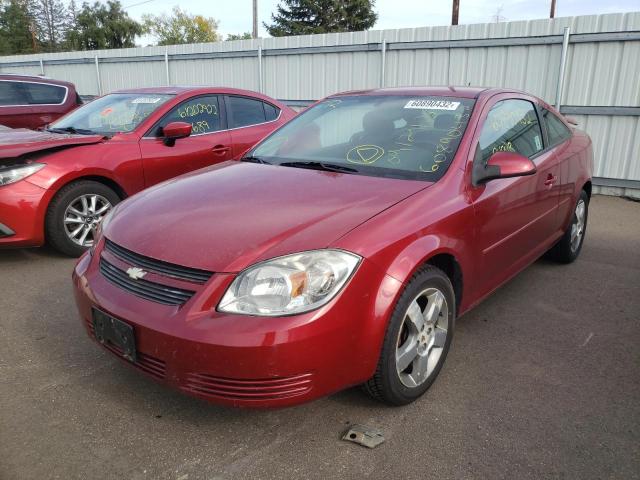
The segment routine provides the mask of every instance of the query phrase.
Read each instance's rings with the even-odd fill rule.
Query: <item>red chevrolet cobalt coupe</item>
[[[439,373],[451,343],[455,319],[546,252],[561,262],[571,262],[579,255],[584,239],[591,188],[592,150],[589,137],[568,125],[558,112],[538,98],[508,89],[411,88],[352,92],[329,97],[299,115],[248,152],[241,161],[217,165],[147,190],[118,205],[103,224],[99,242],[78,261],[73,276],[79,313],[91,337],[150,376],[200,398],[236,406],[263,407],[297,404],[360,383],[372,396],[393,405],[407,404],[424,393]]]
[[[165,87],[121,91],[100,98],[76,110],[50,125],[45,131],[7,130],[0,131],[0,246],[38,246],[47,241],[61,252],[77,256],[93,245],[96,228],[105,214],[120,200],[149,186],[187,172],[239,157],[254,144],[295,115],[293,110],[264,95],[235,89],[195,87],[185,88]]]

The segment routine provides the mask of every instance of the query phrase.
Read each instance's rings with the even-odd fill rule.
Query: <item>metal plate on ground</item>
[[[369,448],[374,448],[384,442],[385,440],[381,431],[364,425],[352,425],[344,434],[342,438],[343,440],[353,442]]]

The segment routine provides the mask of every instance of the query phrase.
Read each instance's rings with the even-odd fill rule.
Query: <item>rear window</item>
[[[0,81],[0,106],[23,105],[27,104],[28,102],[23,93],[20,82],[8,81]]]
[[[36,83],[27,83],[23,83],[23,88],[29,100],[29,104],[60,104],[64,103],[67,93],[67,89],[64,87],[46,84]]]

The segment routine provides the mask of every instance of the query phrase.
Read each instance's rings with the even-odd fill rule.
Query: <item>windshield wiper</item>
[[[252,163],[267,164],[271,164],[271,163],[261,157],[253,156],[248,156],[241,158],[241,161],[251,162]]]
[[[47,128],[46,130],[50,132],[57,133],[69,133],[74,134],[89,135],[97,133],[88,129],[77,128],[70,126],[71,127],[57,128]]]
[[[338,164],[315,161],[293,161],[289,162],[285,162],[279,165],[283,166],[299,168],[303,168],[326,171],[342,173],[358,173],[359,171],[354,168]]]

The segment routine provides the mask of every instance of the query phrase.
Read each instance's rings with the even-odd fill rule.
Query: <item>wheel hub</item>
[[[448,321],[448,306],[444,294],[436,288],[429,288],[420,293],[411,303],[405,315],[404,321],[398,336],[396,354],[396,368],[401,382],[408,387],[415,387],[423,383],[435,369],[442,354],[447,337]]]
[[[95,232],[105,215],[111,210],[112,206],[110,202],[103,196],[96,194],[86,194],[78,197],[69,203],[64,213],[64,227],[67,237],[76,244],[85,247],[89,247],[93,245]]]

